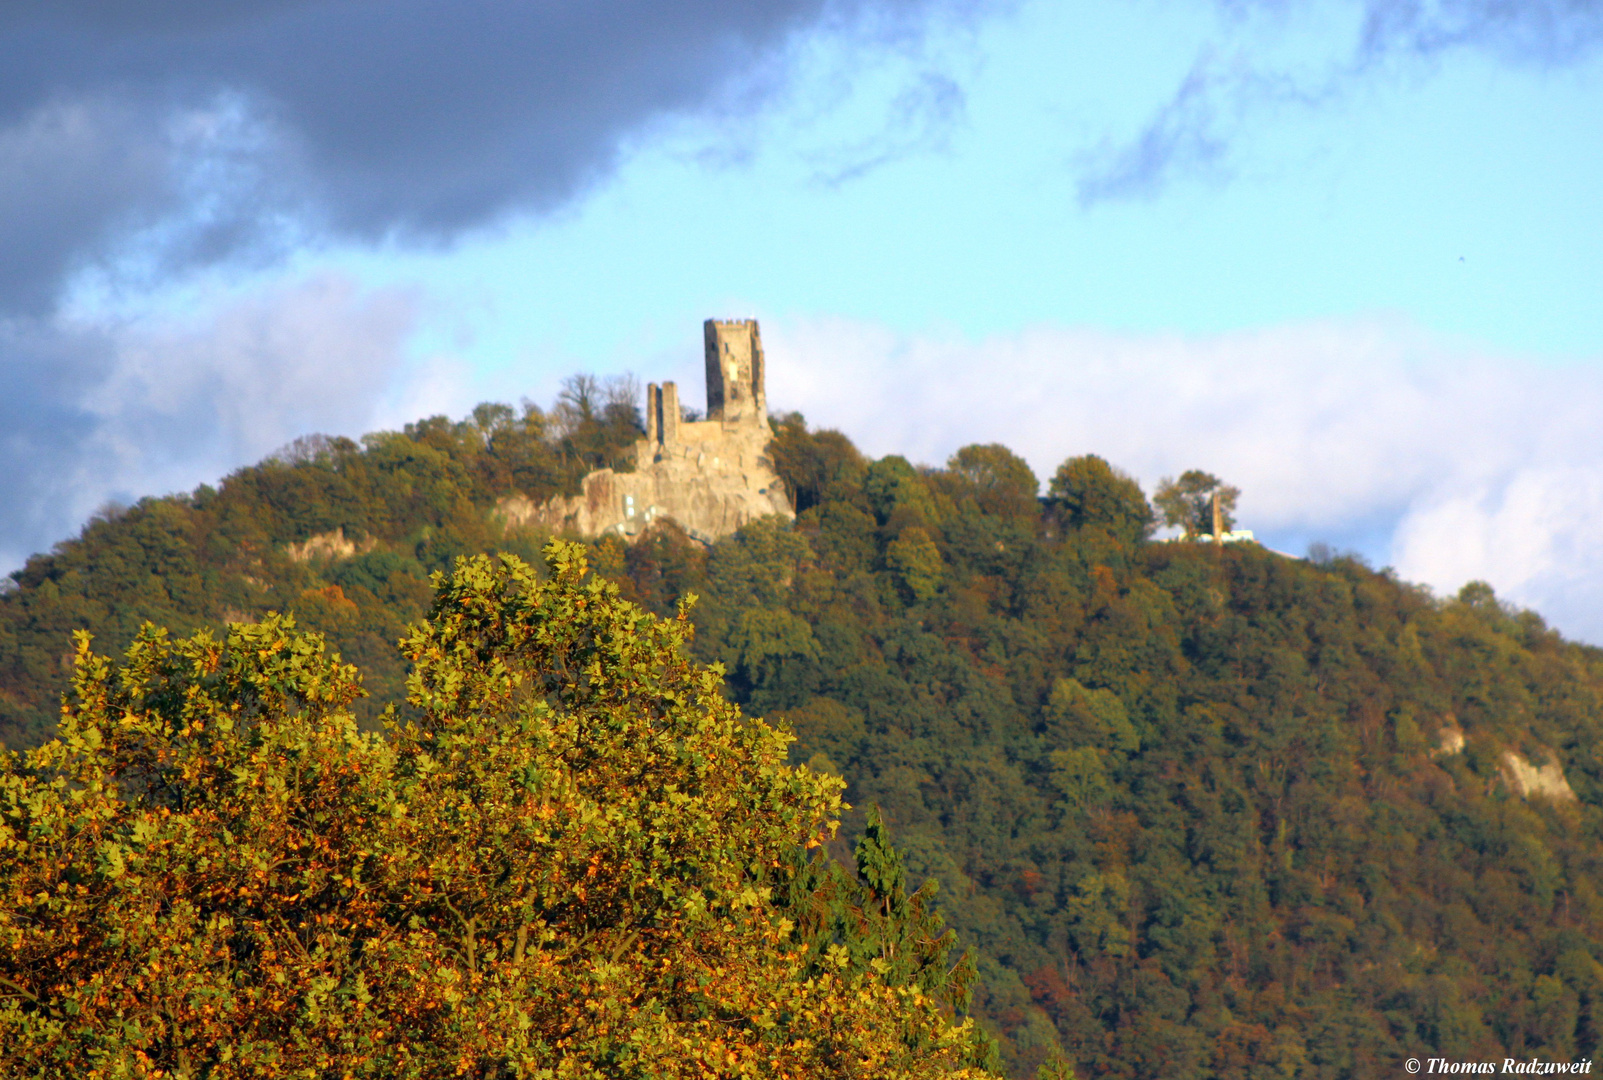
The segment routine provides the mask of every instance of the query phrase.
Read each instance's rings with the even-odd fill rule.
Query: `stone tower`
[[[756,424],[767,428],[764,361],[757,320],[709,320],[704,323],[707,412],[707,420],[735,424]]]
[[[662,443],[672,444],[679,441],[679,431],[682,420],[676,385],[672,382],[667,382],[659,386],[654,383],[648,385],[646,411],[646,437],[650,452],[654,454]]]

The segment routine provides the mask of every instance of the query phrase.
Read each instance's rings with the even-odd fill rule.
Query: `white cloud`
[[[389,419],[395,405],[422,405],[439,395],[435,386],[448,361],[410,362],[405,350],[416,319],[417,299],[404,289],[362,290],[345,277],[324,275],[198,306],[193,316],[94,317],[86,314],[1,323],[9,396],[0,405],[6,473],[0,477],[0,524],[6,537],[0,555],[10,565],[74,531],[97,506],[165,491],[186,490],[264,456],[297,436],[315,432],[357,436]]]
[[[1322,322],[1202,337],[1046,327],[974,341],[934,334],[911,336],[844,319],[765,320],[772,405],[803,410],[815,425],[839,427],[869,453],[938,463],[967,442],[1003,442],[1026,457],[1044,481],[1067,456],[1094,451],[1138,476],[1150,491],[1159,478],[1196,466],[1242,487],[1241,523],[1283,550],[1298,551],[1311,539],[1358,545],[1408,578],[1450,592],[1472,578],[1488,579],[1506,599],[1534,607],[1570,635],[1603,642],[1603,429],[1603,376],[1589,367],[1544,367],[1519,357],[1499,357],[1436,337],[1400,321]],[[11,564],[73,531],[97,505],[206,483],[309,431],[354,435],[435,413],[462,414],[485,391],[461,360],[407,356],[419,299],[405,290],[367,290],[328,274],[211,305],[195,316],[0,325],[18,359],[9,366],[10,395],[0,406],[6,558]]]
[[[840,427],[869,452],[939,462],[964,443],[1001,441],[1026,457],[1044,481],[1066,456],[1095,451],[1141,478],[1150,491],[1157,479],[1192,467],[1207,469],[1242,487],[1241,524],[1288,546],[1321,537],[1341,544],[1381,533],[1370,554],[1440,591],[1454,590],[1473,577],[1490,581],[1506,599],[1535,607],[1568,633],[1603,642],[1603,440],[1603,378],[1596,369],[1542,367],[1525,358],[1492,355],[1399,321],[1319,322],[1211,336],[1141,335],[1046,327],[977,341],[893,334],[882,327],[838,319],[769,321],[770,399],[776,408],[799,408],[817,425]]]
[[[1603,469],[1596,451],[1572,464],[1542,459],[1491,482],[1448,488],[1410,508],[1397,529],[1393,545],[1395,562],[1402,569],[1446,586],[1478,577],[1491,581],[1502,595],[1541,612],[1558,627],[1593,642],[1603,642],[1603,481]]]
[[[308,431],[353,432],[369,421],[376,398],[401,368],[401,349],[413,323],[413,301],[406,293],[392,290],[363,294],[346,278],[326,276],[252,296],[191,321],[146,320],[117,327],[117,364],[111,376],[87,396],[86,404],[102,419],[101,439],[130,462],[175,456],[191,469],[202,458],[255,459],[296,435]]]
[[[483,384],[467,362],[457,357],[436,355],[411,363],[397,373],[375,404],[369,426],[374,429],[398,430],[407,424],[426,417],[442,415],[457,417],[466,416],[480,401],[497,399],[495,395],[475,391]]]

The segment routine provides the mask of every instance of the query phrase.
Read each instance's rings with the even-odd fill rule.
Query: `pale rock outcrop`
[[[763,354],[756,320],[707,321],[704,330],[708,419],[691,423],[682,420],[675,383],[651,384],[647,389],[646,437],[635,444],[635,471],[600,470],[586,475],[580,495],[555,498],[539,506],[520,494],[501,499],[496,510],[508,525],[599,536],[609,532],[631,541],[658,522],[671,520],[691,536],[707,544],[733,532],[749,522],[771,514],[793,519],[794,512],[767,452],[773,434],[767,416]]]
[[[286,545],[286,551],[290,558],[297,561],[308,561],[315,559],[349,558],[368,551],[374,547],[375,541],[370,538],[360,543],[347,539],[342,527],[333,531],[314,535],[300,543]]]
[[[1438,740],[1437,747],[1431,756],[1445,755],[1450,756],[1463,752],[1466,745],[1466,736],[1453,717],[1449,715],[1438,733]]]
[[[1549,752],[1547,764],[1538,766],[1514,751],[1506,751],[1503,756],[1502,776],[1509,787],[1523,798],[1539,796],[1558,801],[1576,801],[1576,796],[1569,784],[1555,755]]]

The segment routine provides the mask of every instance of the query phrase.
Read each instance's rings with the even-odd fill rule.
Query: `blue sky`
[[[78,23],[37,12],[0,33],[43,54],[66,41],[77,66],[0,89],[0,192],[12,195],[0,238],[38,263],[31,277],[0,286],[0,355],[13,384],[12,503],[0,543],[12,563],[75,529],[96,505],[208,481],[311,429],[355,433],[490,398],[547,400],[573,370],[676,377],[696,388],[701,319],[757,315],[769,347],[772,404],[842,428],[868,450],[937,462],[967,441],[1006,441],[1045,475],[1069,454],[1098,451],[1150,484],[1185,467],[1206,467],[1243,487],[1242,522],[1283,551],[1324,539],[1446,591],[1479,576],[1581,637],[1603,642],[1603,449],[1592,446],[1603,415],[1603,209],[1603,11],[1586,0],[1358,2],[855,3],[687,4],[681,14],[626,4],[586,25],[516,21],[500,0],[469,3],[516,48],[436,25],[425,0],[367,5],[415,50],[353,38],[354,62],[289,69],[273,60],[295,34],[344,34],[351,0],[242,4],[234,17],[144,27],[140,43],[177,35],[182,51],[123,43],[86,0]],[[63,223],[43,241],[21,219]]]
[[[1560,362],[1603,352],[1603,305],[1595,302],[1603,249],[1596,185],[1603,172],[1603,71],[1594,62],[1555,70],[1464,50],[1345,77],[1354,28],[1341,18],[1233,20],[1204,5],[1038,4],[933,38],[911,55],[872,51],[838,86],[837,56],[809,57],[780,102],[726,123],[689,118],[642,140],[617,173],[571,206],[436,257],[368,256],[351,265],[366,279],[423,281],[460,311],[495,297],[499,314],[479,325],[474,365],[493,365],[538,344],[603,364],[648,342],[694,341],[697,313],[734,305],[782,317],[830,314],[869,320],[903,332],[1009,333],[1042,322],[1142,331],[1219,332],[1310,319],[1397,313],[1435,332]],[[1087,206],[1081,189],[1135,141],[1197,69],[1219,71],[1211,99],[1183,124],[1172,163]],[[1295,88],[1245,86],[1252,80],[1295,82]]]

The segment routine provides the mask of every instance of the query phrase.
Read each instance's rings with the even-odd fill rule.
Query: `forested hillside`
[[[1152,510],[1138,486],[1094,456],[1065,461],[1040,498],[1029,466],[1002,447],[966,447],[941,469],[862,457],[845,437],[781,417],[773,451],[800,513],[794,526],[765,521],[707,549],[668,528],[635,545],[592,544],[592,565],[658,613],[695,592],[695,652],[726,667],[731,692],[746,710],[793,726],[797,758],[845,776],[857,816],[878,804],[913,874],[939,880],[941,907],[981,962],[975,1009],[1002,1032],[1009,1069],[1026,1076],[1059,1044],[1083,1077],[1388,1076],[1404,1057],[1586,1056],[1603,1033],[1603,651],[1565,642],[1534,614],[1510,611],[1480,584],[1444,601],[1348,558],[1294,560],[1254,546],[1150,541]],[[392,643],[429,602],[428,575],[465,553],[501,547],[531,558],[545,538],[502,529],[492,513],[497,497],[564,490],[635,437],[631,409],[619,403],[578,418],[484,406],[464,423],[435,419],[363,442],[318,441],[186,496],[150,500],[92,523],[80,538],[30,562],[0,602],[0,730],[12,746],[45,738],[69,668],[71,629],[89,627],[100,651],[119,650],[146,618],[179,631],[289,610],[363,669],[373,709],[399,698],[404,666]],[[336,532],[350,547],[296,547]]]
[[[537,564],[543,538],[501,530],[491,511],[498,496],[517,491],[536,499],[577,492],[581,478],[593,468],[632,468],[629,448],[641,432],[632,389],[581,376],[572,380],[554,409],[485,404],[460,423],[437,417],[355,441],[317,436],[303,439],[265,461],[187,495],[150,499],[96,516],[79,537],[27,562],[0,603],[0,740],[14,747],[36,744],[51,730],[71,668],[71,632],[88,627],[103,652],[120,652],[147,620],[180,635],[275,611],[294,612],[302,624],[324,632],[348,660],[361,666],[371,696],[357,703],[358,712],[371,720],[387,701],[401,701],[404,670],[393,643],[430,603],[430,573],[449,570],[457,555],[508,549]],[[348,543],[352,558],[334,558],[314,537]]]

